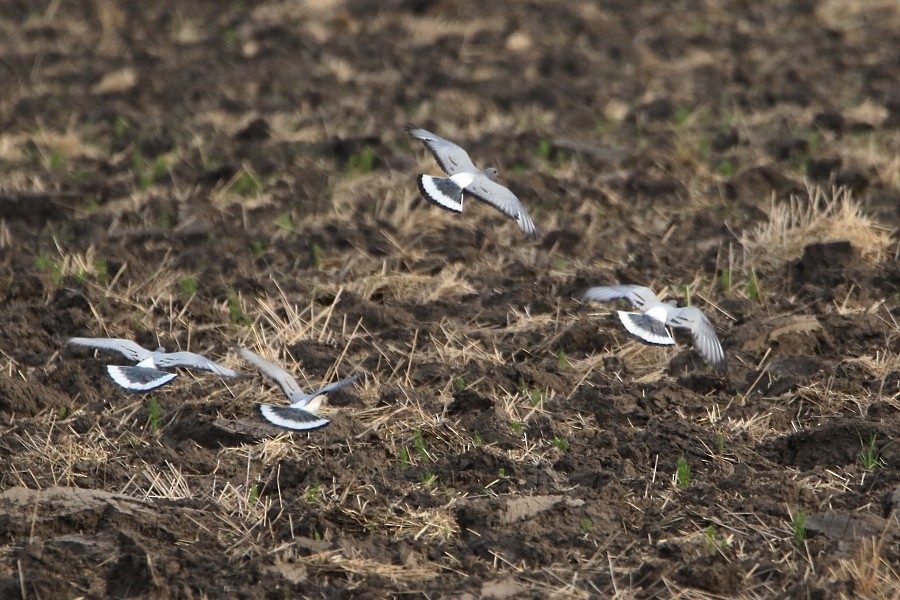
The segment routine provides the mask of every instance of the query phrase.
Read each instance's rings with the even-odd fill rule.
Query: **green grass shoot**
[[[799,512],[794,515],[792,522],[792,534],[793,542],[798,546],[802,546],[806,538],[806,523],[808,516],[805,512]]]
[[[161,428],[162,412],[158,399],[154,396],[151,396],[148,401],[148,411],[149,415],[148,422],[150,431],[154,434],[158,434]]]
[[[690,486],[692,479],[691,469],[685,457],[682,455],[676,460],[676,478],[675,476],[676,483],[681,489],[686,489]]]

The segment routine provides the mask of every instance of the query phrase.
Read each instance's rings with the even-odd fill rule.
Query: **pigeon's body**
[[[661,307],[654,307],[645,313],[637,312],[617,311],[620,320],[629,332],[650,343],[662,345],[672,345],[676,343],[666,327],[666,311]]]
[[[708,364],[717,370],[724,372],[726,368],[726,360],[724,351],[716,335],[714,327],[704,313],[695,307],[677,307],[674,302],[662,303],[654,292],[647,287],[632,285],[595,286],[585,291],[582,296],[586,300],[605,302],[621,299],[627,299],[642,312],[618,311],[619,318],[628,331],[646,341],[657,344],[672,345],[675,341],[666,329],[666,326],[686,329],[691,332],[695,348]]]
[[[261,414],[270,422],[279,426],[295,430],[312,430],[327,426],[330,421],[318,415],[323,396],[328,393],[354,382],[360,375],[355,375],[329,384],[311,393],[303,392],[293,377],[281,368],[250,350],[239,348],[238,352],[240,356],[278,384],[291,404],[287,406],[279,406],[264,404],[259,405]]]
[[[462,191],[492,206],[516,221],[522,231],[527,235],[533,237],[537,236],[537,230],[518,198],[508,189],[494,181],[498,173],[496,169],[490,168],[482,170],[476,167],[465,150],[455,144],[428,131],[408,125],[405,130],[412,136],[423,141],[440,166],[451,177],[445,178],[421,175],[417,179],[419,189],[425,199],[434,204],[455,212],[462,212]],[[461,175],[471,176],[471,180],[467,177],[461,179]]]
[[[428,201],[442,208],[459,213],[463,211],[463,192],[466,186],[472,183],[474,176],[470,173],[459,173],[448,178],[435,177],[422,174],[417,177],[417,185],[423,197]]]
[[[115,383],[130,391],[143,392],[158,388],[174,379],[176,374],[163,371],[158,367],[183,367],[206,370],[225,377],[239,377],[236,372],[193,352],[176,352],[168,353],[161,347],[154,351],[150,351],[130,340],[117,338],[91,338],[73,337],[67,341],[72,344],[122,353],[128,359],[138,361],[136,366],[107,365],[107,371]]]

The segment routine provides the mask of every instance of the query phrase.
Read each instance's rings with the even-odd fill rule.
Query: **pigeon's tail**
[[[635,312],[617,311],[620,319],[627,331],[647,342],[662,345],[675,345],[675,341],[666,328],[665,323],[643,313]]]
[[[293,430],[304,431],[318,429],[328,425],[330,421],[301,408],[295,408],[288,406],[276,406],[265,404],[260,404],[259,409],[263,417],[271,423],[278,426]]]
[[[128,391],[137,392],[146,392],[161,387],[176,378],[176,374],[163,371],[157,369],[137,366],[126,366],[108,365],[107,370],[109,375],[113,381]]]
[[[447,210],[459,213],[463,210],[463,186],[459,185],[453,177],[450,178],[435,177],[427,175],[419,175],[417,178],[417,185],[422,197],[429,202]],[[470,174],[462,173],[454,176],[454,177]],[[471,175],[468,180],[471,184]]]

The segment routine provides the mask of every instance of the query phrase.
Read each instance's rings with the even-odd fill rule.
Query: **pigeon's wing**
[[[537,237],[537,229],[517,197],[507,188],[493,181],[483,174],[477,173],[473,182],[463,190],[476,198],[489,204],[516,221],[522,231],[530,237]]]
[[[144,392],[152,390],[164,385],[176,378],[176,374],[163,371],[154,368],[150,368],[134,366],[126,366],[108,365],[107,370],[109,375],[113,381],[128,391],[137,392]]]
[[[346,386],[356,381],[360,377],[359,373],[354,375],[326,385],[309,395],[312,398],[330,393],[331,392]]]
[[[118,352],[130,360],[141,361],[151,356],[152,352],[142,347],[136,343],[130,340],[117,338],[95,338],[73,337],[68,339],[69,343],[77,345]]]
[[[243,348],[238,348],[237,351],[242,358],[256,367],[262,373],[270,378],[279,385],[285,394],[289,399],[293,396],[303,396],[305,395],[296,382],[288,373],[281,368],[251,351]]]
[[[636,312],[632,312],[618,311],[618,315],[626,330],[643,340],[650,343],[664,345],[675,345],[675,341],[666,328],[665,323],[644,313]]]
[[[275,406],[262,403],[259,407],[262,416],[271,423],[275,425],[293,430],[307,431],[320,428],[328,425],[330,421],[301,408],[295,408],[288,406]]]
[[[607,302],[620,299],[627,299],[637,308],[645,312],[653,307],[663,305],[653,291],[649,288],[643,286],[631,285],[614,285],[610,286],[602,286],[592,287],[583,292],[582,298],[588,300],[602,302]]]
[[[724,350],[717,336],[713,325],[702,311],[695,307],[685,307],[671,311],[667,320],[667,324],[673,327],[689,329],[692,334],[695,348],[708,364],[720,371],[724,371],[726,367],[726,359]]]
[[[449,211],[460,213],[463,209],[463,188],[458,185],[450,178],[436,177],[425,175],[419,175],[417,178],[417,186],[422,196],[429,202]]]
[[[218,363],[200,355],[192,352],[174,352],[170,353],[162,353],[157,356],[155,361],[157,366],[166,367],[170,367],[179,366],[210,371],[221,376],[232,377],[239,377],[238,373]]]
[[[461,172],[477,173],[479,171],[471,160],[466,151],[457,145],[426,130],[408,124],[405,128],[408,134],[423,141],[443,170],[451,176]]]

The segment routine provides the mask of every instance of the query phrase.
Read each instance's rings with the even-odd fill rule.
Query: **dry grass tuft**
[[[852,581],[853,597],[874,600],[895,600],[900,597],[900,570],[882,555],[882,547],[884,540],[868,539],[863,541],[853,558],[839,560],[837,566],[830,568],[831,579]],[[842,598],[850,597],[842,594]]]
[[[353,292],[366,301],[377,295],[386,299],[408,301],[412,300],[423,303],[475,293],[475,288],[459,275],[464,268],[460,265],[451,265],[444,269],[436,276],[417,273],[393,274],[375,274],[363,277],[347,285],[347,290]]]
[[[767,223],[759,225],[755,230],[742,236],[741,242],[747,252],[752,265],[766,269],[775,268],[800,257],[807,245],[832,241],[849,241],[865,261],[875,264],[886,258],[891,241],[892,230],[865,216],[859,203],[853,199],[851,191],[843,187],[834,189],[829,193],[819,187],[811,187],[804,198],[792,196],[788,204],[772,205]]]

